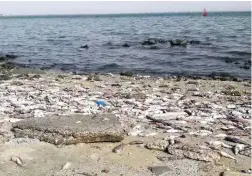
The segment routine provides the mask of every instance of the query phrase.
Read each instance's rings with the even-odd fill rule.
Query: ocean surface
[[[119,73],[122,71],[131,71],[143,75],[208,75],[213,72],[220,73],[228,73],[234,76],[242,78],[251,78],[251,68],[244,68],[244,63],[248,62],[251,58],[251,12],[224,12],[226,13],[209,12],[207,17],[203,17],[201,13],[174,13],[140,14],[100,15],[74,15],[52,16],[7,16],[0,17],[0,53],[11,53],[19,56],[13,62],[26,65],[30,67],[68,71],[74,71],[78,73],[97,72],[106,72]],[[185,47],[179,46],[170,46],[170,42],[164,43],[160,43],[150,46],[141,44],[149,38],[154,38],[168,40],[178,39],[199,41],[199,44],[189,44]],[[90,49],[79,48],[84,45],[88,45]],[[126,43],[131,47],[122,47]]]

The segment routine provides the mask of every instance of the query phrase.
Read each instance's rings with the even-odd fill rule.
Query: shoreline
[[[228,170],[235,172],[251,172],[251,123],[251,81],[242,81],[238,82],[230,81],[195,79],[175,77],[136,77],[107,74],[74,75],[62,72],[39,72],[22,69],[16,74],[11,74],[9,79],[1,79],[0,84],[0,119],[1,125],[0,150],[3,154],[0,160],[1,174],[9,173],[14,174],[18,172],[22,175],[47,175],[78,175],[78,173],[85,173],[91,175],[156,175],[160,171],[173,175],[217,175]],[[121,125],[119,129],[124,130],[122,142],[77,143],[70,145],[53,145],[48,137],[52,136],[53,141],[59,133],[55,132],[51,134],[47,132],[54,128],[53,122],[40,132],[31,133],[34,123],[29,121],[38,119],[42,121],[48,117],[69,115],[71,120],[77,114],[82,115],[107,114],[107,113],[115,115]],[[15,138],[15,124],[30,122],[26,133],[22,126],[18,128],[21,136]],[[19,157],[25,164],[18,167],[15,161],[9,161],[12,156]],[[64,138],[70,141],[76,141],[75,138]],[[46,135],[41,139],[40,134]],[[98,100],[103,103],[98,105]],[[25,137],[27,135],[35,139]]]
[[[205,75],[190,75],[178,74],[162,75],[158,75],[136,74],[135,72],[129,71],[124,71],[115,73],[107,72],[98,72],[100,71],[92,72],[81,72],[83,73],[72,71],[55,70],[51,69],[41,69],[37,68],[27,67],[18,66],[11,62],[7,62],[9,63],[1,63],[0,73],[5,74],[44,74],[48,73],[57,74],[78,75],[80,76],[97,75],[110,75],[125,76],[139,78],[144,78],[157,79],[161,78],[166,79],[177,79],[178,81],[182,79],[187,80],[185,79],[202,80],[207,80],[228,81],[241,82],[246,81],[251,82],[251,78],[242,78],[233,76],[228,73],[222,72],[212,72],[211,74]]]

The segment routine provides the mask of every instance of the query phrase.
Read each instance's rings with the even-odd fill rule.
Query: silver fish
[[[24,165],[24,163],[20,157],[16,156],[12,156],[11,159],[11,161],[15,162],[17,165],[23,167]]]

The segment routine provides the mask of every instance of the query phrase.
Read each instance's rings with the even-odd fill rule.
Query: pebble
[[[127,144],[123,144],[125,143],[121,144],[117,146],[112,149],[112,152],[117,153],[121,153]]]
[[[160,176],[163,175],[163,174],[168,172],[172,170],[170,167],[166,166],[153,166],[148,168],[151,170],[152,174],[153,172],[156,176]]]

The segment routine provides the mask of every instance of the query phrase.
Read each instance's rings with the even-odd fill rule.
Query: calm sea
[[[0,17],[0,53],[10,53],[20,56],[14,62],[28,65],[30,67],[49,69],[56,69],[67,71],[74,71],[79,73],[94,72],[107,72],[118,73],[122,71],[132,71],[139,74],[146,75],[207,75],[213,72],[222,73],[228,73],[234,76],[245,78],[250,78],[250,68],[244,68],[244,63],[247,63],[251,58],[251,12],[224,12],[226,13],[209,12],[208,16],[204,17],[199,13],[175,13],[141,14],[101,15],[75,15],[53,16],[30,16],[8,17]],[[185,47],[177,46],[171,47],[169,43],[158,43],[155,47],[151,46],[143,46],[141,43],[149,38],[155,38],[167,40],[177,39],[194,40],[199,41],[199,44],[189,44]],[[90,49],[83,49],[79,47],[87,44]],[[122,47],[126,43],[131,47]]]

